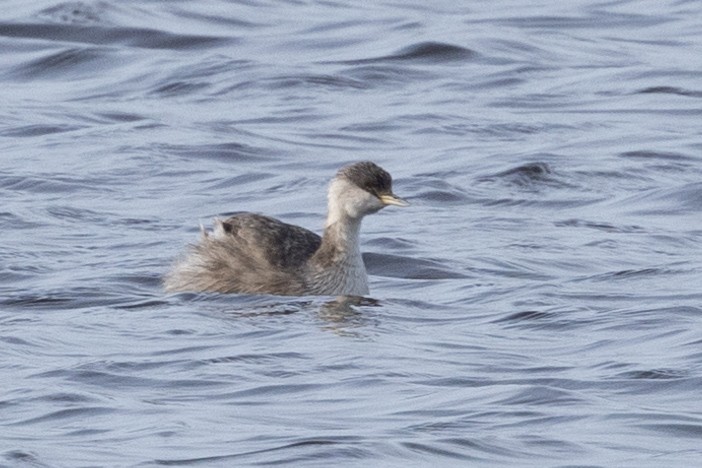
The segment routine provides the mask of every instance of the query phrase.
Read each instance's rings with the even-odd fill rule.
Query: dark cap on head
[[[389,173],[374,163],[369,161],[363,161],[346,166],[340,169],[337,174],[337,177],[342,177],[366,191],[376,196],[392,193],[392,178]]]

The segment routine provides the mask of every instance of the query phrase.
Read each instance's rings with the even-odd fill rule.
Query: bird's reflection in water
[[[341,336],[362,337],[361,330],[375,322],[373,316],[363,311],[360,307],[377,307],[381,305],[380,301],[371,298],[358,296],[340,296],[331,300],[323,301],[319,299],[307,300],[299,300],[282,303],[274,296],[263,297],[259,296],[245,296],[240,296],[243,303],[235,307],[229,306],[226,311],[230,316],[239,318],[270,317],[283,316],[308,312],[313,312],[322,323],[320,327],[324,330],[331,331]]]
[[[371,298],[356,296],[339,296],[333,300],[323,303],[318,310],[318,317],[324,322],[323,329],[330,331],[342,336],[361,337],[362,335],[360,332],[362,328],[368,326],[371,320],[363,311],[358,309],[359,306],[380,306],[380,301]]]

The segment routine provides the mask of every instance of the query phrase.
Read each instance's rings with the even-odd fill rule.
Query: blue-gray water
[[[702,457],[702,6],[698,0],[633,1],[371,2],[277,1],[92,1],[72,2],[5,0],[0,21],[0,467],[181,466],[378,466],[697,467]],[[396,192],[413,203],[409,209],[388,208],[364,221],[363,242],[375,304],[344,305],[327,298],[286,298],[162,293],[159,277],[212,216],[243,210],[262,212],[319,231],[324,221],[326,184],[340,165],[362,159],[374,160],[394,174]]]

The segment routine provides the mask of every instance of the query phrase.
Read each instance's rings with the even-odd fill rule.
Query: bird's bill
[[[403,207],[409,206],[408,202],[392,194],[385,194],[379,196],[380,201],[385,205],[391,205]]]

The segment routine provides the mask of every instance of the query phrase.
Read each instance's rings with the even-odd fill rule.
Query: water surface
[[[0,374],[0,465],[9,467],[170,466],[565,466],[620,467],[697,466],[702,456],[702,290],[702,35],[700,2],[688,1],[457,2],[249,2],[7,1],[0,16]],[[364,220],[363,245],[374,300],[357,305],[324,297],[289,298],[162,293],[160,279],[173,260],[213,216],[244,210],[261,212],[319,231],[324,221],[326,183],[341,164],[370,158],[393,173],[396,192],[413,203],[409,209],[388,209]]]

